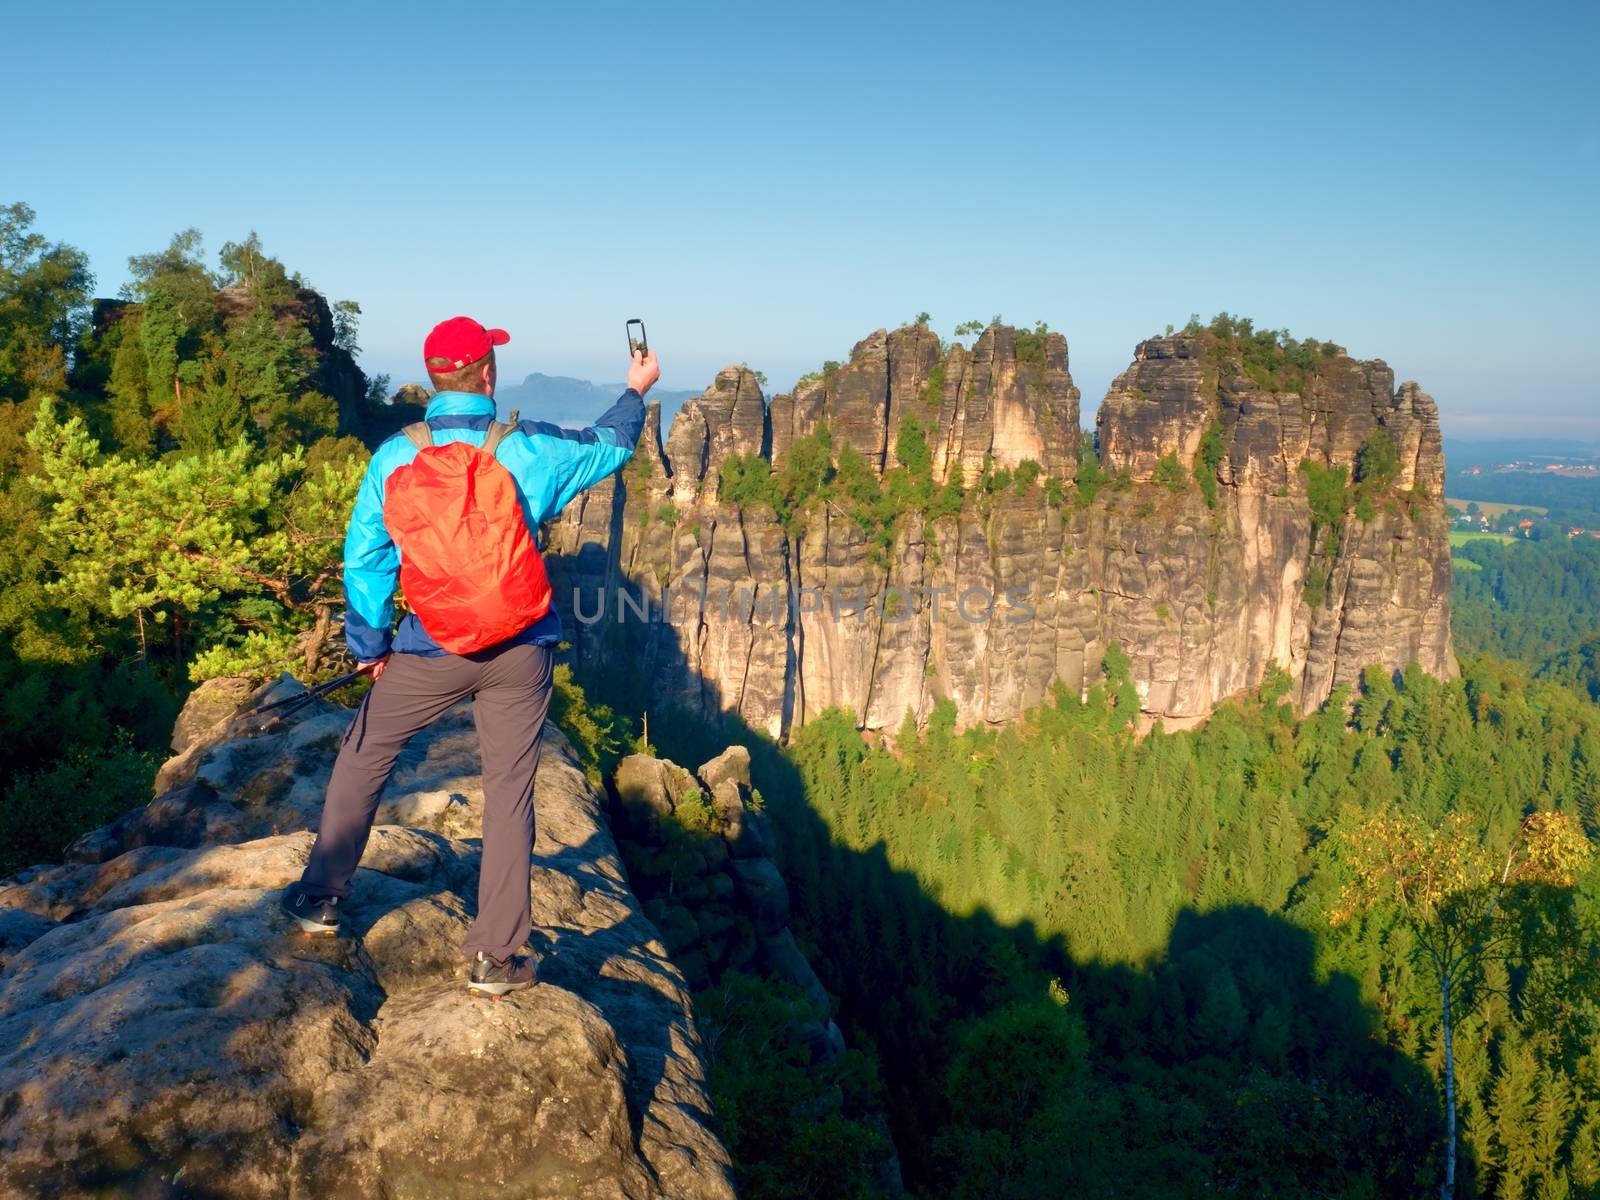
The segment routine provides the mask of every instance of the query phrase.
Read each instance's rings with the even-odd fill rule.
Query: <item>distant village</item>
[[[1558,538],[1600,538],[1600,491],[1594,487],[1600,480],[1600,456],[1591,448],[1574,447],[1572,453],[1541,453],[1495,462],[1466,463],[1450,471],[1451,476],[1461,481],[1460,491],[1508,497],[1504,499],[1475,501],[1451,497],[1448,489],[1445,502],[1451,519],[1453,542],[1473,536],[1506,536],[1532,541]],[[1574,482],[1555,483],[1555,478]],[[1476,476],[1481,482],[1466,482]]]
[[[1521,509],[1505,505],[1447,499],[1446,504],[1451,516],[1453,528],[1466,532],[1499,534],[1532,540],[1551,535],[1562,527],[1547,517],[1541,510]],[[1563,530],[1569,538],[1586,536],[1600,538],[1600,528],[1566,524]],[[1463,474],[1477,473],[1475,468],[1467,470]]]
[[[1491,473],[1537,472],[1566,477],[1593,478],[1600,476],[1600,466],[1593,462],[1576,463],[1568,462],[1539,462],[1524,460],[1516,460],[1511,462],[1490,464],[1487,468],[1480,465],[1473,465],[1462,469],[1461,474],[1478,476],[1487,470]]]

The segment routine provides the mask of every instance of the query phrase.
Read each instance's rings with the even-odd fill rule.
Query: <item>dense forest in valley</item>
[[[1452,626],[1457,652],[1466,657],[1481,655],[1513,659],[1541,676],[1572,685],[1596,700],[1600,695],[1600,538],[1562,536],[1535,541],[1502,542],[1486,539],[1472,540],[1454,550],[1456,562],[1452,600]]]
[[[1295,718],[1281,677],[1222,706],[1200,729],[1136,737],[1137,697],[1115,647],[1086,699],[1063,693],[1004,731],[958,731],[949,708],[884,744],[835,713],[807,725],[783,748],[739,730],[651,713],[651,737],[662,752],[696,764],[736,737],[752,746],[761,798],[779,827],[797,934],[836,1001],[849,1052],[819,1068],[793,1031],[815,1020],[792,989],[734,974],[695,997],[723,1133],[751,1198],[883,1195],[889,1130],[908,1191],[928,1198],[1107,1196],[1408,1197],[1438,1191],[1456,1114],[1460,1195],[1512,1198],[1600,1196],[1600,873],[1588,848],[1600,831],[1600,722],[1595,605],[1600,542],[1461,546],[1455,638],[1467,661],[1458,681],[1373,670],[1310,717]],[[27,207],[0,214],[0,675],[8,736],[0,755],[0,872],[57,857],[70,838],[145,798],[185,690],[217,674],[326,676],[338,670],[339,543],[368,446],[404,421],[356,365],[358,306],[326,301],[250,236],[208,259],[193,232],[132,261],[125,296],[98,302],[84,255],[34,232]],[[638,742],[627,697],[591,680],[592,704],[563,677],[557,713],[595,773]],[[1268,378],[1314,369],[1321,345],[1273,337]]]
[[[783,752],[754,738],[758,782],[779,822],[804,947],[835,994],[846,1038],[876,1063],[856,1076],[882,1087],[908,1184],[916,1195],[978,1198],[1084,1195],[1416,1196],[1437,1188],[1443,1165],[1441,995],[1425,954],[1430,928],[1392,904],[1333,921],[1360,874],[1359,839],[1379,816],[1431,830],[1464,826],[1464,843],[1446,858],[1472,877],[1472,853],[1514,853],[1527,809],[1560,810],[1591,839],[1600,831],[1600,709],[1511,665],[1480,661],[1458,682],[1370,672],[1358,697],[1336,696],[1321,713],[1297,722],[1276,684],[1226,705],[1200,730],[1135,738],[1125,665],[1111,654],[1105,681],[1082,702],[1064,694],[1013,729],[956,733],[948,710],[923,733],[905,729],[895,752],[866,742],[843,713],[805,727]],[[1531,886],[1500,901],[1503,921],[1453,1008],[1461,1148],[1460,1195],[1515,1197],[1600,1195],[1600,978],[1600,871],[1586,863],[1568,886]],[[668,731],[691,754],[705,729]],[[864,1167],[845,1194],[873,1195]]]
[[[1600,524],[1600,477],[1561,475],[1533,470],[1500,472],[1492,471],[1473,474],[1463,469],[1463,464],[1453,464],[1447,479],[1447,495],[1465,501],[1503,503],[1518,506],[1538,506],[1587,524]]]

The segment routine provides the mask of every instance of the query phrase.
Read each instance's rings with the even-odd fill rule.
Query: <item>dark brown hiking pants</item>
[[[346,897],[372,826],[380,794],[403,747],[410,738],[464,697],[474,696],[473,712],[480,743],[484,797],[483,838],[477,917],[463,947],[469,957],[480,951],[503,960],[524,944],[530,934],[530,861],[534,832],[533,788],[552,685],[552,650],[526,643],[463,657],[451,654],[434,657],[396,653],[361,705],[346,733],[328,786],[320,826],[301,884],[307,895]]]

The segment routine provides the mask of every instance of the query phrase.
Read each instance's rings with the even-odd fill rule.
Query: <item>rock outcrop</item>
[[[351,714],[321,703],[261,734],[229,720],[237,699],[214,687],[191,708],[156,801],[76,843],[69,864],[32,869],[0,884],[0,1194],[8,1196],[554,1196],[624,1198],[732,1198],[729,1157],[713,1133],[703,1057],[685,979],[631,891],[595,790],[559,732],[549,726],[537,787],[538,836],[531,883],[542,984],[498,1003],[468,998],[458,947],[474,908],[481,788],[469,707],[447,715],[407,747],[385,799],[344,919],[351,936],[323,942],[291,933],[275,912],[277,891],[303,867],[328,770]]]
[[[717,982],[727,970],[756,971],[789,982],[806,995],[819,1019],[800,1033],[816,1060],[827,1060],[845,1049],[842,1035],[831,1017],[831,998],[789,930],[789,891],[774,859],[776,833],[751,786],[749,750],[734,745],[692,773],[670,761],[636,753],[619,762],[613,782],[619,843],[636,891],[673,957],[696,988]]]
[[[949,698],[963,723],[1005,723],[1061,685],[1080,695],[1093,685],[1108,645],[1124,647],[1144,711],[1153,717],[1195,718],[1278,667],[1289,675],[1293,699],[1308,711],[1373,663],[1397,670],[1413,660],[1441,677],[1456,671],[1449,635],[1450,572],[1437,406],[1412,382],[1399,387],[1382,361],[1357,361],[1332,348],[1290,385],[1267,376],[1201,333],[1149,339],[1109,391],[1098,417],[1099,460],[1080,481],[1079,399],[1061,335],[991,326],[970,349],[943,345],[924,326],[872,334],[839,363],[766,403],[753,372],[727,367],[703,395],[685,404],[664,444],[655,408],[630,467],[578,500],[549,531],[552,571],[581,671],[633,679],[629,694],[704,714],[728,713],[775,735],[832,706],[851,710],[862,727],[892,729]],[[882,502],[834,496],[781,512],[782,504],[727,496],[725,469],[747,480],[754,459],[770,465],[779,490],[801,483],[825,429],[833,462],[854,451],[885,489]],[[1343,511],[1334,530],[1315,528],[1307,491],[1311,470],[1354,471],[1362,447],[1381,429],[1393,443],[1400,464],[1369,512]],[[954,510],[905,497],[906,479],[922,469],[934,490],[959,480],[966,496]],[[912,417],[924,435],[928,461],[900,437]]]

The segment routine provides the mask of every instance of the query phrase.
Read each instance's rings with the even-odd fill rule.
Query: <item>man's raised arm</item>
[[[540,421],[520,421],[519,429],[532,437],[544,437],[554,441],[543,446],[542,464],[550,470],[552,487],[549,494],[538,498],[538,520],[549,520],[585,489],[610,475],[630,459],[643,429],[645,414],[644,395],[659,377],[659,366],[653,351],[645,355],[635,352],[628,374],[628,386],[616,402],[589,427],[579,430],[566,430]]]

